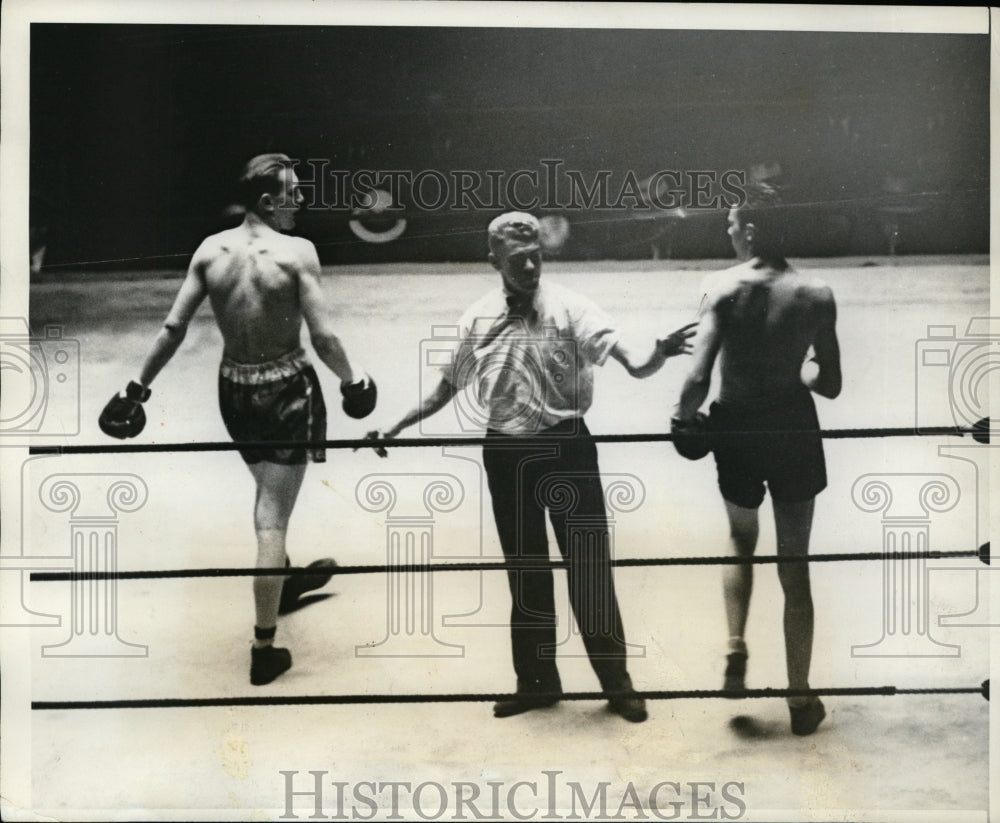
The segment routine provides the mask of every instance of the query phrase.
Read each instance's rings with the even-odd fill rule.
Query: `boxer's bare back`
[[[717,335],[721,372],[720,400],[729,402],[754,403],[788,395],[804,383],[811,388],[817,377],[818,365],[835,359],[831,350],[837,343],[831,336],[835,321],[835,305],[831,290],[818,278],[800,273],[790,266],[776,268],[757,259],[718,274],[709,297],[708,322],[724,333]],[[811,346],[815,355],[803,366]]]
[[[224,343],[224,356],[241,363],[257,363],[269,361],[298,347],[303,317],[300,283],[301,276],[310,277],[310,260],[316,256],[311,244],[300,238],[284,235],[261,223],[244,223],[237,227],[211,236],[204,241],[196,256]]]
[[[271,207],[263,216],[251,210],[239,226],[207,237],[195,252],[187,274],[152,351],[140,374],[141,385],[148,385],[181,344],[191,317],[205,296],[209,297],[224,343],[224,355],[235,362],[250,364],[265,363],[298,348],[304,319],[317,355],[344,383],[354,382],[352,367],[334,331],[326,299],[320,283],[321,271],[315,246],[306,239],[283,234],[295,227],[295,216],[304,202],[295,172],[289,168],[280,172],[281,191],[267,201]]]

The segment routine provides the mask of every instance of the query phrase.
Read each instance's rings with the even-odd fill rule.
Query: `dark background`
[[[231,199],[231,182],[250,155],[267,151],[328,160],[330,169],[540,170],[540,159],[555,158],[588,176],[600,169],[645,176],[661,169],[747,169],[757,164],[780,164],[786,202],[799,204],[796,255],[885,255],[893,230],[898,253],[985,252],[988,248],[988,36],[685,31],[100,25],[34,24],[31,31],[31,224],[47,245],[46,267],[181,267],[203,236],[226,225],[221,212]],[[496,212],[422,211],[410,208],[407,232],[394,243],[375,245],[358,240],[348,231],[346,211],[311,210],[300,218],[298,231],[316,242],[324,262],[483,259],[483,227]],[[638,219],[634,213],[593,211],[568,213],[572,234],[561,254],[567,258],[647,258],[658,235],[660,253],[676,257],[727,256],[723,212],[697,213],[678,223]]]

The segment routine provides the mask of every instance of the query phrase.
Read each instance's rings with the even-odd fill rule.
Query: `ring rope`
[[[409,448],[447,446],[481,446],[498,444],[496,437],[449,437],[397,438],[389,440],[375,440],[364,438],[316,441],[296,440],[274,441],[224,441],[181,443],[54,445],[29,446],[29,455],[63,455],[125,453],[233,451],[265,448],[274,449],[319,448],[332,450],[382,448]],[[971,435],[988,443],[990,421],[984,420],[972,426],[903,427],[899,428],[850,428],[846,429],[712,432],[711,438],[726,438],[750,435],[757,437],[777,436],[818,435],[825,439],[846,439],[880,437],[939,436],[960,436]],[[679,436],[669,433],[657,433],[577,435],[572,438],[575,442],[620,443],[671,442]],[[560,442],[561,437],[529,436],[504,436],[504,445]]]
[[[491,702],[515,699],[519,696],[511,693],[478,693],[418,694],[361,694],[276,696],[243,696],[208,698],[179,698],[49,701],[32,701],[31,708],[36,711],[53,710],[211,707],[282,705],[329,705]],[[566,701],[599,700],[622,696],[653,700],[720,698],[768,698],[806,696],[886,696],[913,695],[975,694],[984,696],[988,694],[988,680],[980,687],[937,687],[915,688],[890,686],[795,689],[766,688],[735,691],[713,690],[653,690],[624,693],[599,691],[556,693],[540,693],[538,697],[551,697]]]
[[[332,695],[82,701],[32,701],[31,710],[52,710],[277,705],[453,702],[491,702],[517,698],[516,694],[461,693],[455,694]],[[315,441],[222,442],[163,444],[125,444],[28,447],[31,455],[123,453],[232,451],[255,448],[303,448],[354,449],[388,447],[478,446],[496,444],[495,438],[445,438],[415,438],[374,441],[366,439]],[[796,690],[771,688],[737,691],[707,690],[671,690],[632,692],[630,696],[653,700],[696,698],[764,698],[821,695],[890,696],[906,694],[979,694],[989,699],[987,679],[980,687],[903,688],[892,686]],[[733,556],[611,559],[611,566],[632,567],[667,565],[747,565],[810,562],[910,559],[912,553],[879,552],[784,556]],[[30,574],[30,581],[56,581],[242,576],[280,576],[315,574],[314,570],[294,568],[246,569],[220,569],[102,572],[37,572]],[[408,572],[569,569],[569,560],[536,563],[486,562],[438,564],[364,565],[342,566],[328,571],[337,574]],[[971,433],[979,442],[989,442],[990,419],[983,419],[973,427],[945,426],[940,427],[872,428],[822,430],[817,433],[825,439],[914,436],[963,436]],[[670,433],[589,435],[575,438],[596,443],[667,442],[677,439]],[[989,543],[977,550],[922,552],[921,559],[977,557],[989,563]],[[814,435],[818,432],[799,430],[776,432],[712,432],[713,437]],[[617,696],[612,692],[577,692],[552,695],[562,700],[594,700]],[[504,442],[534,444],[547,440],[543,436],[507,437]]]
[[[220,568],[120,571],[97,571],[31,572],[29,580],[33,582],[100,580],[173,579],[180,578],[293,576],[318,574],[315,569],[292,567],[247,568]],[[700,557],[622,558],[609,560],[612,567],[684,566],[711,565],[756,565],[789,563],[912,559],[916,554],[901,552],[857,552],[786,556],[770,555],[741,557],[732,555]],[[365,564],[341,566],[322,570],[322,574],[343,575],[381,573],[424,573],[458,571],[483,571],[506,570],[533,571],[571,568],[567,559],[526,563],[509,561],[387,565],[383,564]],[[983,549],[977,550],[939,550],[920,552],[920,560],[983,557]]]

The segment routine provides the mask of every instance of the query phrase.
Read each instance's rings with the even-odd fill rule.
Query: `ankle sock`
[[[267,645],[274,640],[276,633],[276,626],[265,629],[257,626],[254,626],[254,635],[257,647],[260,648],[260,644]]]

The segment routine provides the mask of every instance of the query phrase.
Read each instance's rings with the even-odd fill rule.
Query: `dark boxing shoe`
[[[791,729],[794,735],[803,736],[812,734],[818,727],[826,715],[824,706],[818,696],[804,706],[789,706],[791,721]]]
[[[278,648],[270,646],[252,647],[251,654],[251,662],[250,681],[252,685],[258,686],[270,683],[290,668],[292,664],[292,659],[289,650],[285,648]]]
[[[727,664],[725,669],[723,690],[727,692],[742,692],[746,690],[745,682],[745,678],[747,658],[747,654],[740,652],[734,652],[727,655]],[[736,694],[726,695],[734,700],[742,695]]]
[[[283,584],[279,605],[278,614],[283,615],[296,610],[301,606],[300,599],[302,595],[310,591],[320,588],[329,582],[337,565],[336,561],[331,558],[322,558],[311,563],[305,568],[317,570],[315,574],[297,574],[286,577]],[[290,566],[290,562],[286,560],[286,566]]]

